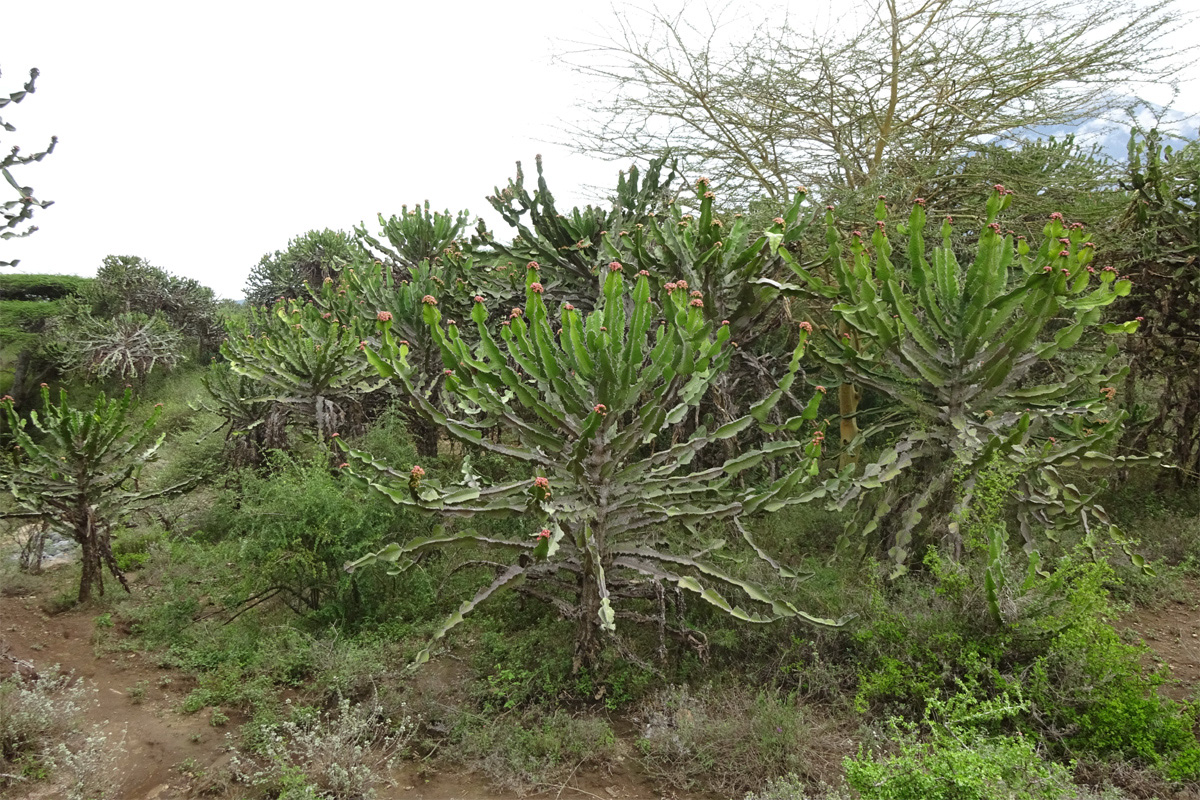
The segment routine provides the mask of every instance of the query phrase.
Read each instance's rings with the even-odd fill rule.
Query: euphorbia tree
[[[636,165],[620,174],[611,207],[594,206],[576,207],[565,213],[560,212],[543,174],[542,157],[536,156],[537,189],[531,194],[525,185],[525,175],[518,161],[516,179],[487,199],[507,224],[516,230],[516,235],[510,244],[496,241],[480,227],[480,237],[495,250],[516,260],[517,267],[532,259],[542,266],[542,282],[553,290],[575,295],[577,303],[590,302],[594,292],[591,288],[607,263],[622,256],[607,240],[608,235],[646,223],[650,214],[665,207],[676,175],[674,161],[664,172],[668,157],[652,160],[643,174]]]
[[[91,409],[71,408],[65,392],[61,392],[58,404],[51,403],[49,389],[42,384],[42,413],[32,412],[28,421],[17,416],[10,397],[0,398],[0,412],[11,434],[12,450],[0,460],[0,476],[23,511],[1,516],[42,518],[80,544],[82,569],[78,598],[82,602],[104,592],[103,566],[129,590],[111,550],[111,529],[134,512],[187,487],[190,481],[155,490],[142,489],[138,479],[143,467],[154,460],[164,437],[152,438],[160,411],[157,407],[144,423],[138,424],[129,419],[135,408],[131,391],[110,400],[102,392]],[[38,433],[35,437],[27,428],[29,422]]]
[[[904,409],[899,417],[863,431],[865,439],[902,425],[907,429],[838,501],[839,508],[857,500],[861,509],[846,528],[867,542],[882,526],[897,573],[903,571],[919,526],[935,534],[949,534],[955,547],[962,547],[957,523],[971,500],[980,471],[999,459],[1018,474],[1019,515],[1027,552],[1036,557],[1035,529],[1051,529],[1066,516],[1087,526],[1092,519],[1108,523],[1092,496],[1061,480],[1059,467],[1113,462],[1098,451],[1116,435],[1123,413],[1106,405],[1113,393],[1101,390],[1120,376],[1103,372],[1117,351],[1111,344],[1102,356],[1068,361],[1062,358],[1090,327],[1099,327],[1104,333],[1135,332],[1139,323],[1101,324],[1102,309],[1131,289],[1110,267],[1098,271],[1090,266],[1095,251],[1080,225],[1067,225],[1058,213],[1050,218],[1039,250],[1003,232],[997,216],[1012,202],[1011,194],[998,185],[988,202],[974,262],[964,268],[955,259],[952,220],[941,225],[942,244],[927,257],[923,233],[927,222],[923,202],[918,199],[901,234],[907,236],[907,265],[894,264],[882,200],[869,247],[860,233],[851,237],[849,257],[844,258],[829,214],[829,238],[838,256],[830,260],[833,287],[800,270],[817,291],[840,299],[834,309],[843,327],[826,331],[813,347],[819,359],[843,379],[878,391]],[[903,491],[897,478],[907,473],[914,481]]]
[[[326,441],[348,420],[347,414],[365,393],[377,389],[381,381],[360,353],[364,346],[359,335],[359,324],[356,318],[342,318],[309,303],[279,302],[274,309],[252,309],[251,329],[231,336],[220,346],[233,371],[262,383],[267,391],[255,400],[270,400],[283,405],[289,413],[314,430],[319,440]]]
[[[433,294],[452,295],[447,289],[444,278],[450,272],[425,260],[406,270],[407,278],[397,280],[390,269],[378,262],[347,269],[337,282],[328,281],[317,291],[312,291],[314,307],[341,320],[358,320],[364,337],[372,337],[376,323],[383,315],[390,321],[392,330],[408,349],[407,363],[411,366],[411,389],[440,407],[439,398],[443,381],[440,352],[424,321],[422,299]],[[420,457],[437,457],[440,430],[416,409],[414,402],[406,397],[407,402],[402,407]],[[462,311],[469,313],[470,297]]]
[[[420,465],[398,470],[372,461],[368,454],[348,450],[349,472],[395,501],[450,517],[519,516],[528,522],[528,539],[506,539],[462,529],[391,546],[347,566],[352,569],[381,560],[407,569],[415,554],[453,542],[472,542],[513,552],[519,557],[458,610],[434,635],[438,639],[484,599],[502,588],[516,586],[555,605],[563,616],[577,621],[576,668],[594,661],[601,647],[601,632],[614,630],[617,618],[646,618],[614,604],[617,598],[655,597],[663,582],[690,592],[739,619],[759,623],[794,616],[822,626],[841,622],[808,615],[764,587],[714,565],[700,555],[721,545],[696,541],[696,526],[722,520],[737,529],[756,553],[783,576],[797,577],[754,544],[739,521],[742,515],[809,501],[826,493],[830,486],[815,479],[822,435],[813,425],[818,397],[779,428],[803,433],[797,438],[773,442],[708,469],[692,469],[694,455],[708,444],[731,437],[762,420],[795,378],[807,331],[780,386],[745,415],[710,432],[701,425],[687,440],[662,446],[659,436],[684,418],[728,363],[728,327],[705,323],[702,300],[678,289],[664,294],[661,309],[654,304],[648,273],[638,274],[629,292],[620,263],[607,265],[597,310],[585,315],[566,302],[553,315],[535,269],[528,272],[525,309],[516,308],[496,326],[479,297],[472,316],[480,344],[471,349],[454,322],[443,322],[435,297],[424,297],[426,323],[440,350],[448,390],[460,399],[460,408],[445,413],[417,393],[405,346],[396,340],[390,319],[381,322],[381,346],[367,354],[382,376],[404,381],[425,415],[457,439],[527,464],[528,478],[488,487],[469,474],[457,485],[443,487],[427,477]],[[740,489],[734,477],[765,459],[791,457],[785,476],[762,489]],[[724,598],[722,591],[736,591],[751,601],[747,609]],[[668,531],[679,526],[693,534],[671,546]],[[505,433],[496,441],[482,434],[493,427]]]
[[[792,245],[804,236],[814,216],[804,206],[806,191],[800,188],[790,206],[763,231],[754,231],[743,214],[718,215],[715,195],[708,180],[702,177],[695,185],[697,206],[694,214],[685,210],[677,201],[663,211],[648,213],[642,222],[607,234],[608,249],[637,269],[647,270],[655,287],[678,286],[703,299],[702,313],[711,325],[727,325],[738,353],[729,370],[717,379],[710,397],[723,421],[739,416],[748,405],[743,396],[769,392],[776,373],[785,365],[771,365],[769,355],[753,347],[760,336],[777,331],[787,317],[784,296],[772,278],[788,269],[779,251],[784,245]],[[802,408],[803,404],[788,396],[791,407]]]

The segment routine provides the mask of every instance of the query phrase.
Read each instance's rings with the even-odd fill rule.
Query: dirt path
[[[1119,623],[1121,628],[1135,633],[1151,648],[1153,660],[1165,664],[1170,668],[1174,681],[1162,687],[1165,695],[1181,700],[1196,698],[1200,688],[1200,609],[1196,605],[1200,600],[1200,584],[1189,582],[1194,600],[1190,603],[1171,601],[1161,608],[1136,608]]]
[[[183,701],[195,683],[181,672],[157,666],[151,654],[124,651],[120,645],[126,634],[116,625],[97,624],[97,610],[78,609],[52,615],[45,613],[38,593],[20,596],[0,596],[0,651],[33,664],[39,673],[50,674],[56,665],[95,686],[95,703],[85,712],[84,727],[99,725],[112,741],[124,741],[118,770],[123,780],[120,797],[132,800],[180,800],[199,797],[227,798],[243,796],[212,780],[227,763],[226,732],[234,732],[240,720],[233,719],[224,727],[211,727],[207,713],[186,714],[182,710]],[[478,776],[437,773],[407,762],[391,776],[396,786],[380,790],[380,800],[476,800],[516,796],[494,790]],[[566,785],[531,797],[556,799],[655,800],[664,797],[636,775],[574,775]],[[56,798],[62,790],[43,783],[29,792],[28,798]],[[12,670],[0,670],[1,677]]]

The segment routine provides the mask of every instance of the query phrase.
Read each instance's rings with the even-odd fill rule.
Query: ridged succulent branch
[[[82,572],[78,597],[82,603],[96,593],[103,595],[103,565],[129,590],[111,550],[111,529],[131,514],[165,497],[185,490],[192,482],[188,481],[157,490],[142,489],[138,479],[143,467],[154,460],[164,437],[153,438],[159,412],[157,407],[143,424],[134,423],[130,418],[136,407],[130,390],[111,400],[101,393],[90,410],[73,408],[62,391],[57,404],[51,402],[49,389],[42,384],[42,413],[33,411],[27,421],[16,414],[11,398],[0,398],[0,412],[15,445],[0,463],[0,477],[23,512],[8,516],[38,516],[82,545]]]
[[[480,228],[480,237],[496,250],[513,258],[521,265],[530,260],[539,262],[543,270],[543,282],[550,290],[559,290],[583,300],[594,295],[592,288],[606,264],[622,256],[606,240],[606,234],[632,229],[647,222],[649,214],[664,207],[676,174],[674,161],[667,167],[667,156],[651,161],[643,175],[636,165],[620,174],[611,209],[594,206],[573,209],[568,213],[560,212],[543,174],[541,155],[535,159],[538,178],[536,190],[531,194],[525,185],[525,175],[518,161],[516,178],[486,199],[517,234],[510,245],[496,241]]]
[[[519,560],[459,610],[435,635],[439,638],[488,595],[508,585],[558,576],[576,587],[571,602],[556,605],[577,620],[576,666],[592,662],[600,647],[600,632],[615,628],[613,604],[631,587],[659,581],[674,584],[742,620],[763,623],[783,617],[799,618],[823,626],[843,622],[808,615],[766,588],[713,565],[699,554],[720,547],[720,542],[671,547],[666,544],[668,529],[679,525],[697,537],[697,526],[724,519],[750,541],[738,518],[826,496],[836,482],[816,479],[821,433],[806,430],[796,438],[772,442],[705,470],[691,467],[697,452],[763,421],[796,376],[806,337],[804,330],[780,388],[759,402],[747,415],[711,431],[701,427],[685,440],[659,448],[660,435],[684,418],[728,363],[728,326],[709,327],[704,318],[703,301],[678,290],[664,293],[656,307],[648,273],[639,273],[627,291],[622,264],[607,266],[599,308],[587,315],[565,302],[552,317],[536,270],[528,271],[525,309],[515,308],[494,332],[484,305],[478,302],[472,315],[479,344],[469,348],[457,324],[444,322],[433,297],[426,298],[425,319],[442,356],[447,388],[460,404],[445,413],[416,393],[406,347],[397,340],[389,320],[381,322],[381,345],[367,354],[382,376],[407,383],[425,415],[457,439],[530,465],[531,478],[489,487],[469,472],[458,485],[442,487],[417,467],[401,472],[350,449],[346,458],[350,474],[400,504],[415,506],[446,517],[521,516],[529,522],[533,540],[523,541],[485,536],[469,529],[389,547],[347,566],[351,569],[382,561],[404,570],[416,554],[452,542],[471,542],[516,553]],[[791,455],[786,475],[761,489],[740,490],[734,477],[764,461]],[[801,414],[772,429],[796,432],[813,427],[819,399],[814,397]],[[785,578],[797,577],[755,545],[753,549]],[[722,593],[732,591],[750,599],[749,608],[727,601]],[[504,433],[495,439],[482,434],[494,429]]]
[[[697,213],[686,212],[679,203],[671,203],[665,212],[647,214],[645,222],[607,234],[612,250],[637,268],[647,270],[655,286],[683,279],[687,288],[703,293],[705,318],[714,325],[729,321],[732,339],[741,347],[749,346],[776,318],[775,309],[782,295],[770,277],[786,269],[784,258],[778,254],[781,246],[801,240],[814,218],[804,206],[807,191],[800,189],[783,215],[774,219],[769,230],[755,233],[744,216],[736,213],[728,224],[719,218],[715,208],[716,196],[705,177],[695,184],[698,206]]]
[[[1121,418],[1106,411],[1099,389],[1120,377],[1103,371],[1116,352],[1115,346],[1075,367],[1059,359],[1093,326],[1106,333],[1135,332],[1139,323],[1102,324],[1101,310],[1131,289],[1110,267],[1096,272],[1090,265],[1095,251],[1079,224],[1068,226],[1057,213],[1046,225],[1039,250],[1002,232],[997,216],[1011,203],[1011,195],[998,185],[989,200],[974,262],[963,267],[954,256],[952,223],[948,218],[941,226],[942,245],[927,255],[924,241],[925,209],[919,200],[899,232],[907,237],[907,266],[894,265],[884,206],[881,200],[870,245],[856,232],[845,256],[828,214],[829,241],[837,256],[830,261],[833,286],[806,274],[811,290],[839,299],[833,309],[849,332],[827,331],[813,346],[819,360],[843,380],[872,388],[901,406],[908,433],[864,469],[857,483],[838,500],[838,508],[857,500],[859,512],[848,525],[864,547],[874,534],[885,533],[897,574],[905,569],[915,531],[922,527],[938,533],[947,498],[957,493],[960,506],[969,502],[977,473],[994,457],[1020,464],[1024,480],[1023,494],[1039,509],[1042,524],[1053,526],[1045,505],[1062,506],[1062,491],[1051,491],[1052,468],[1064,458],[1076,458],[1081,465],[1115,461],[1098,451],[1115,437]],[[892,481],[912,468],[920,475],[915,490],[902,493]],[[1028,552],[1036,549],[1032,524],[1023,526]],[[861,441],[887,430],[894,422],[865,429]],[[1069,444],[1059,445],[1054,433],[1067,437],[1078,431]],[[961,546],[954,523],[947,532]]]
[[[232,333],[221,346],[221,351],[233,371],[264,385],[264,393],[252,399],[282,404],[293,419],[314,430],[319,440],[326,441],[338,432],[363,394],[375,390],[381,383],[371,366],[362,356],[363,343],[357,318],[345,319],[308,303],[279,303],[272,309],[251,309],[251,330]]]
[[[346,269],[337,282],[326,281],[318,291],[310,288],[314,305],[323,312],[341,320],[357,320],[358,328],[369,343],[379,344],[376,323],[386,317],[394,334],[407,348],[412,390],[439,407],[443,378],[440,350],[423,318],[423,298],[433,296],[448,297],[451,308],[459,307],[465,320],[473,303],[461,287],[462,281],[454,269],[425,260],[406,270],[407,278],[396,278],[391,270],[378,262]],[[419,456],[436,457],[440,430],[425,419],[405,390],[405,415],[412,430]]]
[[[12,174],[11,169],[34,162],[39,162],[53,151],[57,143],[57,137],[52,137],[47,149],[22,156],[19,147],[13,146],[9,152],[0,156],[0,175],[9,186],[17,192],[18,198],[0,203],[0,215],[4,219],[0,229],[0,239],[5,240],[28,236],[37,230],[37,226],[30,226],[20,231],[19,226],[31,220],[35,209],[44,209],[52,205],[54,201],[44,201],[36,199],[33,187],[20,185]],[[34,92],[39,71],[31,68],[29,80],[23,85],[22,89],[0,98],[0,110],[12,103],[18,103]],[[0,128],[8,132],[16,130],[12,124],[0,118]],[[18,259],[10,262],[0,261],[0,267],[18,265]]]
[[[414,269],[423,261],[434,262],[446,256],[456,257],[460,250],[460,240],[467,227],[469,214],[466,210],[453,214],[448,210],[441,212],[431,212],[430,205],[427,200],[423,206],[416,206],[411,212],[407,206],[402,206],[401,213],[385,219],[382,213],[378,215],[382,237],[388,241],[386,245],[366,231],[365,226],[356,227],[355,232],[362,244],[388,260],[393,269]]]

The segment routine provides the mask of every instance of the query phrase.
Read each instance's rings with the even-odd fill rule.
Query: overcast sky
[[[534,154],[542,153],[560,207],[589,199],[586,186],[613,185],[620,166],[580,156],[557,144],[556,126],[575,115],[575,103],[597,93],[551,57],[574,40],[596,39],[611,24],[612,8],[603,2],[521,0],[436,2],[405,0],[179,2],[0,0],[0,91],[15,91],[33,66],[41,70],[36,93],[1,115],[18,129],[0,140],[31,152],[56,134],[61,141],[52,156],[15,174],[55,205],[34,216],[40,230],[29,238],[0,244],[3,260],[22,259],[18,271],[92,274],[106,254],[138,255],[174,273],[196,278],[225,297],[240,298],[246,275],[260,257],[310,229],[352,227],[427,199],[437,208],[470,209],[502,236],[507,231],[483,198],[515,173],[516,159],[532,171]],[[843,0],[793,0],[794,8],[835,14]],[[1180,104],[1200,110],[1200,92],[1193,81]],[[663,0],[664,10],[682,5],[682,0]]]

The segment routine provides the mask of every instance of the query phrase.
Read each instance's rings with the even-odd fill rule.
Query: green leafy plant
[[[252,309],[250,329],[232,335],[222,344],[221,351],[233,371],[263,385],[267,391],[253,400],[277,402],[287,410],[289,420],[299,422],[314,431],[319,441],[326,442],[347,424],[357,422],[354,417],[360,397],[380,385],[371,365],[360,354],[365,344],[361,341],[357,320],[338,317],[311,304],[294,302],[279,303],[272,309]]]
[[[0,516],[42,518],[80,544],[82,569],[78,601],[87,601],[93,593],[104,594],[103,565],[129,590],[112,550],[112,529],[134,512],[188,487],[189,481],[157,489],[144,488],[138,481],[142,468],[155,459],[165,435],[152,439],[160,409],[156,408],[140,426],[130,419],[135,407],[132,393],[128,388],[120,398],[109,399],[101,392],[91,409],[72,408],[64,390],[57,404],[51,403],[49,388],[42,385],[42,413],[32,412],[28,421],[17,416],[10,397],[0,401],[0,410],[15,443],[14,450],[0,462],[0,476],[7,484],[13,498],[22,511]]]
[[[896,575],[904,571],[917,531],[949,536],[953,551],[961,553],[963,543],[957,520],[971,500],[979,473],[997,458],[1018,469],[1019,520],[1026,551],[1037,558],[1035,531],[1071,521],[1107,526],[1108,520],[1092,492],[1066,481],[1062,468],[1103,466],[1128,461],[1104,455],[1102,449],[1116,438],[1124,413],[1109,405],[1120,370],[1103,373],[1117,352],[1115,345],[1085,359],[1064,357],[1093,326],[1108,334],[1136,332],[1139,322],[1101,323],[1103,308],[1131,290],[1110,266],[1098,271],[1090,266],[1095,250],[1079,224],[1069,225],[1056,213],[1046,225],[1040,249],[1003,233],[997,216],[1011,203],[1011,194],[998,185],[988,202],[973,263],[961,267],[955,253],[953,223],[948,217],[941,226],[942,244],[927,257],[924,240],[925,208],[918,200],[900,234],[907,237],[906,264],[895,264],[882,199],[870,245],[859,231],[852,235],[847,258],[827,213],[830,283],[797,265],[794,270],[810,291],[837,298],[838,329],[827,329],[813,347],[818,359],[844,382],[868,387],[894,403],[901,411],[864,430],[858,444],[900,427],[903,432],[837,501],[839,510],[857,501],[859,511],[846,526],[861,538],[861,549],[883,532]],[[900,476],[911,476],[916,483],[901,488]]]
[[[497,188],[488,201],[510,227],[517,231],[511,244],[500,243],[480,227],[480,238],[497,251],[511,257],[521,264],[531,260],[537,261],[545,272],[542,281],[550,290],[562,292],[582,303],[591,301],[595,279],[610,261],[623,257],[606,238],[623,231],[632,231],[648,222],[652,213],[665,207],[676,175],[674,161],[668,166],[668,156],[652,160],[644,173],[635,165],[619,175],[617,188],[610,208],[589,205],[583,209],[575,208],[565,215],[559,211],[543,173],[541,155],[536,157],[537,189],[531,194],[525,184],[525,176],[519,161],[516,176],[504,189]],[[515,276],[521,275],[517,265]]]
[[[369,250],[382,254],[393,268],[412,270],[423,262],[435,263],[444,259],[451,262],[460,251],[461,238],[466,229],[469,215],[465,210],[453,215],[449,210],[432,213],[427,200],[423,206],[416,206],[410,211],[407,206],[402,206],[401,214],[385,219],[382,214],[378,215],[382,236],[388,241],[386,245],[366,231],[365,226],[356,227],[355,232],[362,244]]]
[[[310,231],[289,241],[285,250],[264,255],[248,276],[244,292],[247,303],[254,306],[266,305],[281,299],[287,300],[302,299],[308,295],[305,284],[318,285],[326,278],[336,277],[344,268],[360,259],[362,255],[353,238],[344,232],[326,229]]]
[[[744,416],[711,432],[701,425],[685,440],[658,446],[660,435],[685,417],[728,363],[728,325],[712,331],[703,318],[703,302],[677,287],[663,290],[656,307],[648,274],[642,271],[627,291],[621,263],[607,266],[598,309],[586,315],[564,302],[553,324],[536,268],[528,271],[525,309],[513,308],[495,338],[482,301],[471,312],[480,344],[472,350],[454,323],[443,323],[434,296],[424,298],[425,319],[442,355],[447,390],[458,399],[458,407],[445,414],[416,391],[404,346],[393,336],[391,319],[381,319],[381,345],[367,354],[382,376],[402,381],[424,414],[456,439],[527,465],[531,478],[488,486],[466,465],[461,483],[443,488],[419,466],[400,472],[348,448],[349,473],[402,505],[412,505],[448,517],[521,516],[531,523],[531,540],[518,541],[468,530],[438,533],[362,557],[347,568],[385,561],[404,571],[419,553],[457,542],[477,543],[518,554],[515,564],[497,565],[498,577],[465,603],[434,633],[435,642],[489,595],[513,585],[552,604],[577,624],[574,669],[594,665],[601,648],[601,632],[614,630],[617,618],[647,619],[642,613],[614,608],[614,598],[656,598],[663,582],[690,592],[739,619],[762,623],[788,616],[831,627],[842,622],[811,616],[757,583],[722,569],[703,557],[721,546],[719,541],[700,542],[697,526],[724,520],[783,578],[798,577],[751,542],[738,517],[820,498],[830,487],[816,478],[821,432],[770,443],[707,469],[693,469],[690,462],[701,449],[762,422],[795,378],[807,334],[803,329],[790,368],[779,387]],[[798,457],[780,479],[761,489],[739,487],[736,476],[764,461],[789,455]],[[815,418],[819,395],[802,412],[773,430],[798,431]],[[715,587],[741,592],[753,602],[751,611],[727,601]],[[691,535],[671,544],[667,529],[681,527]]]
[[[409,268],[402,268],[403,278],[396,278],[392,269],[381,263],[347,269],[337,282],[329,281],[313,292],[313,305],[337,318],[358,320],[367,340],[376,343],[375,322],[387,316],[401,342],[408,348],[407,362],[411,368],[410,380],[414,391],[442,408],[441,391],[444,380],[439,349],[424,321],[422,298],[435,295],[451,298],[450,305],[459,309],[465,318],[469,312],[471,301],[464,290],[453,291],[462,284],[462,276],[468,273],[459,268],[462,262],[452,260],[450,265],[423,260]],[[409,426],[420,455],[426,459],[438,456],[439,429],[421,414],[414,401],[406,398],[406,402],[399,407]]]
[[[965,691],[946,700],[931,699],[924,721],[931,735],[927,741],[918,740],[915,727],[892,721],[899,748],[894,753],[879,757],[864,753],[845,761],[847,782],[865,800],[1052,800],[1074,795],[1069,771],[1064,766],[1041,760],[1032,742],[1022,738],[987,734],[987,727],[1028,710],[1022,699],[1004,696],[982,702]]]
[[[192,407],[212,412],[224,420],[217,430],[225,429],[225,439],[230,449],[231,459],[236,466],[259,465],[269,450],[285,448],[287,443],[287,407],[268,398],[270,391],[267,385],[248,376],[234,371],[227,362],[213,362],[201,380],[207,397],[199,398]]]

